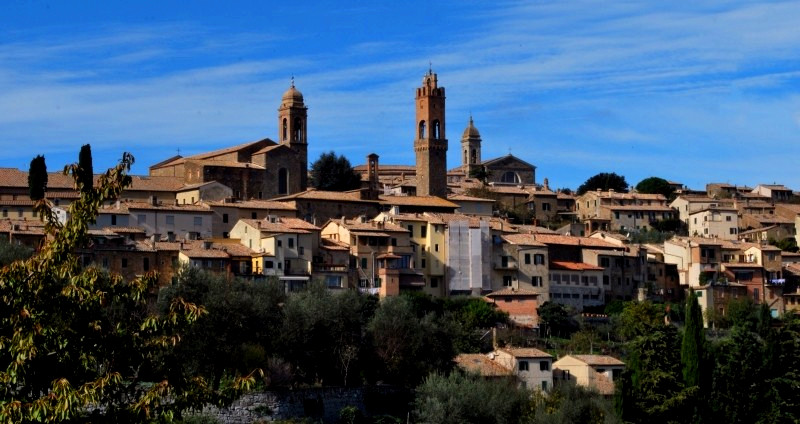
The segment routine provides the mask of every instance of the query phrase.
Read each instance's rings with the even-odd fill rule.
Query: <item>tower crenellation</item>
[[[446,175],[446,156],[448,145],[445,129],[445,87],[439,87],[437,74],[430,69],[423,78],[422,85],[416,89],[415,107],[416,111],[416,138],[414,144],[416,158],[417,195],[446,197],[447,184]]]

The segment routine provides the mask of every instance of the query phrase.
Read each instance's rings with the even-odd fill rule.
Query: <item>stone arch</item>
[[[419,124],[419,138],[422,139],[426,138],[426,122],[423,120],[421,120]]]

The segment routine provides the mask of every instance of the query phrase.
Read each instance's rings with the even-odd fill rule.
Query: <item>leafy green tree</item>
[[[798,252],[799,249],[795,237],[788,237],[778,241],[771,239],[769,240],[769,244],[773,245],[779,248],[783,251],[792,252]]]
[[[470,171],[469,176],[470,178],[474,178],[479,180],[485,187],[489,178],[491,178],[492,174],[487,168],[483,166],[478,167],[474,168]]]
[[[48,180],[47,169],[44,156],[40,155],[31,160],[28,175],[28,186],[31,200],[37,201],[43,199],[45,196]]]
[[[559,303],[547,301],[537,308],[537,313],[539,318],[540,326],[543,330],[543,334],[550,338],[555,331],[555,335],[561,337],[567,334],[571,330],[570,315],[565,306]]]
[[[82,192],[88,192],[92,190],[94,177],[92,156],[90,143],[82,146],[79,155],[79,159],[77,173],[77,183]]]
[[[646,335],[657,329],[661,329],[664,325],[664,317],[666,312],[663,306],[647,301],[643,302],[626,302],[622,311],[617,315],[612,317],[612,322],[615,328],[616,335],[623,341],[632,340],[639,336]]]
[[[30,258],[34,251],[26,246],[9,243],[7,240],[0,240],[0,268],[1,268],[13,262]]]
[[[356,291],[346,291],[339,293],[333,293],[322,284],[313,284],[304,291],[290,295],[283,308],[284,318],[280,339],[282,356],[294,365],[296,377],[301,382],[312,384],[318,383],[339,385],[360,384],[359,378],[364,367],[369,362],[367,352],[369,344],[367,340],[367,324],[374,315],[377,304],[377,297],[363,295]]]
[[[687,306],[685,310],[684,331],[683,340],[681,346],[681,360],[684,384],[688,387],[701,385],[701,373],[700,369],[703,365],[705,342],[702,313],[694,290],[690,290],[689,298],[687,300]]]
[[[532,419],[526,422],[538,424],[561,424],[572,423],[603,424],[622,423],[614,410],[611,402],[598,393],[574,384],[559,384],[546,396],[534,396],[534,413]]]
[[[339,191],[344,191],[356,189],[361,186],[361,176],[355,171],[346,157],[337,155],[332,151],[324,153],[312,164],[310,174],[311,181],[310,182],[313,187],[320,190]]]
[[[416,386],[424,377],[433,372],[445,372],[452,368],[452,359],[456,354],[453,337],[457,330],[451,321],[438,318],[434,313],[428,313],[420,319],[416,314],[412,304],[406,296],[384,298],[367,328],[369,336],[372,341],[375,358],[375,362],[372,366],[373,378],[410,387]]]
[[[527,413],[529,394],[526,390],[518,388],[514,380],[489,380],[473,375],[454,372],[446,376],[438,373],[429,375],[418,388],[413,410],[414,422],[422,424],[502,423],[506,424],[523,423]]]
[[[756,423],[769,402],[766,394],[769,389],[765,381],[764,359],[765,345],[763,340],[756,334],[741,326],[735,326],[731,332],[731,336],[722,340],[716,347],[714,351],[716,365],[713,371],[711,398],[709,403],[714,417],[721,422],[742,423]]]
[[[150,374],[152,384],[143,384],[154,359],[166,349],[179,343],[186,328],[206,312],[203,308],[176,298],[165,315],[154,315],[149,312],[147,294],[157,286],[154,272],[132,281],[124,281],[119,275],[110,275],[96,268],[82,268],[74,251],[86,244],[88,223],[97,216],[98,208],[106,201],[117,198],[131,179],[126,174],[134,158],[124,153],[121,163],[100,177],[98,188],[83,194],[69,206],[69,218],[62,228],[50,220],[45,226],[53,238],[35,256],[0,269],[0,296],[4,299],[0,308],[0,422],[60,422],[75,421],[85,417],[88,421],[129,422],[169,421],[180,416],[182,410],[226,398],[254,382],[252,376],[237,380],[223,392],[212,392],[202,378],[183,376],[177,381]],[[50,217],[47,204],[40,202],[37,206],[45,217]]]
[[[636,186],[636,191],[640,193],[649,194],[661,194],[665,197],[670,200],[674,198],[674,189],[667,180],[657,177],[651,177],[641,180]]]
[[[160,361],[165,364],[164,373],[195,375],[203,376],[215,390],[219,388],[224,376],[245,374],[254,369],[270,369],[269,359],[275,356],[283,318],[280,306],[287,299],[279,282],[271,280],[256,283],[239,279],[229,280],[223,276],[188,267],[179,270],[174,284],[161,290],[158,302],[159,310],[166,314],[175,298],[198,304],[202,304],[207,312],[187,331],[182,342]]]
[[[624,177],[612,172],[613,173],[599,173],[586,180],[577,190],[577,195],[582,195],[587,192],[599,189],[605,191],[612,189],[618,192],[626,193],[628,190],[628,184]]]

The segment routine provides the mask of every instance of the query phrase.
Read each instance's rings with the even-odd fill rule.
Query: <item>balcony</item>
[[[494,265],[494,269],[497,270],[516,270],[518,269],[518,265],[517,263],[512,261],[504,262],[500,261],[502,262],[495,262]]]
[[[348,272],[348,266],[341,264],[322,264],[318,263],[312,265],[313,272]]]

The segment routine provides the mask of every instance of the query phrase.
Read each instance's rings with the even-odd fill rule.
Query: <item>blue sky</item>
[[[447,92],[448,167],[459,165],[458,143],[471,112],[482,135],[484,159],[511,153],[537,166],[537,183],[547,176],[552,187],[575,187],[597,172],[618,172],[632,184],[653,174],[698,188],[711,181],[751,185],[778,182],[800,190],[797,160],[800,155],[800,2],[652,2],[565,1],[239,2],[5,1],[0,25],[0,166],[26,168],[32,156],[44,153],[51,171],[76,160],[81,144],[92,143],[96,170],[113,165],[124,150],[136,156],[135,173],[145,174],[148,166],[177,153],[186,155],[277,135],[277,106],[293,74],[309,108],[309,160],[331,149],[360,165],[369,152],[379,153],[382,164],[413,163],[414,91],[431,62]]]

